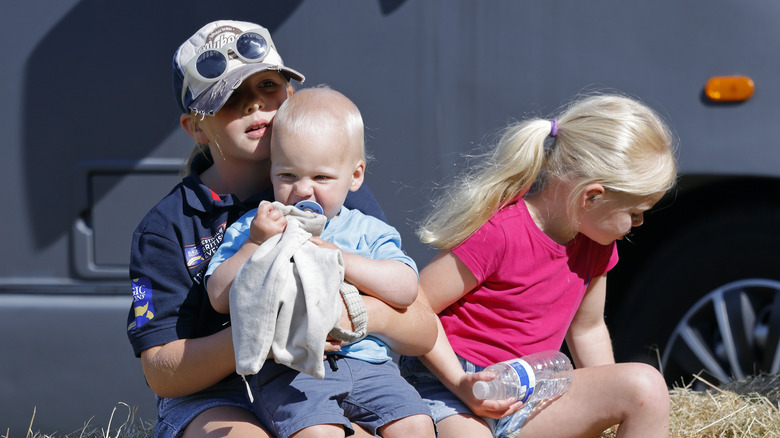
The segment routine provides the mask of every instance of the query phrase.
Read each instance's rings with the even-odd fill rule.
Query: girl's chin
[[[261,141],[256,147],[252,153],[253,157],[259,160],[265,160],[270,159],[270,147],[267,142]]]

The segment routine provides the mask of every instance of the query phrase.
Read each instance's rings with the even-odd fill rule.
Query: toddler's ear
[[[352,175],[352,182],[350,185],[350,191],[355,191],[359,189],[362,184],[364,179],[365,167],[365,162],[361,159],[356,165]]]
[[[197,143],[204,144],[209,144],[210,140],[205,132],[202,127],[202,124],[195,119],[192,114],[182,114],[180,118],[180,123],[182,127]]]

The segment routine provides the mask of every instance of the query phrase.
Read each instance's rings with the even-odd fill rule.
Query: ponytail
[[[551,123],[540,118],[511,125],[504,130],[494,151],[483,159],[482,163],[467,171],[443,195],[434,201],[432,212],[424,221],[417,234],[423,243],[431,244],[440,249],[450,249],[462,242],[480,227],[496,212],[527,192],[540,173],[545,161],[545,144],[550,133]]]

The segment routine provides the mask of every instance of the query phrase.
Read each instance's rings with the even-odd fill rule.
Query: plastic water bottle
[[[524,403],[531,401],[553,398],[561,395],[568,390],[572,382],[573,368],[569,358],[559,351],[549,350],[498,363],[488,366],[485,370],[493,373],[497,376],[491,381],[477,381],[473,387],[473,393],[476,398],[499,400],[512,397]]]

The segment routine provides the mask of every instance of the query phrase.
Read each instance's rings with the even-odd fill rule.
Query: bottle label
[[[535,374],[531,366],[523,359],[513,359],[515,360],[506,361],[517,373],[519,377],[521,386],[526,388],[525,393],[521,401],[524,403],[530,398],[534,391],[536,384]]]

